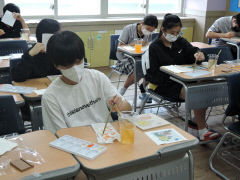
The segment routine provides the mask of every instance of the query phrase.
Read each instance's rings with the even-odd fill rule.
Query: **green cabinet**
[[[93,31],[91,32],[76,32],[81,38],[83,40],[85,47],[86,56],[88,60],[88,62],[92,65],[89,67],[97,67],[108,66],[109,57],[110,49],[110,35],[114,33],[114,31]]]

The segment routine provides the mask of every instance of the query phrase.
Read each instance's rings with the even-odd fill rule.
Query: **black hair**
[[[47,55],[54,65],[56,66],[60,65],[65,67],[71,65],[75,64],[78,60],[82,60],[85,56],[84,44],[81,38],[73,32],[69,31],[63,31],[55,34],[49,39],[47,46]]]
[[[48,33],[53,34],[60,30],[60,23],[57,21],[53,19],[44,19],[42,20],[41,20],[37,26],[36,30],[36,34],[37,42],[42,42],[42,34],[44,33]]]
[[[16,5],[12,3],[10,3],[6,4],[3,8],[3,13],[7,12],[5,11],[7,10],[11,12],[20,13],[20,8]]]
[[[238,13],[238,14],[233,16],[234,19],[236,19],[236,22],[240,28],[240,13]]]
[[[148,15],[144,17],[143,21],[144,25],[146,25],[157,28],[158,26],[158,20],[156,16],[152,15]]]
[[[163,32],[161,30],[162,26],[165,30],[171,29],[171,28],[179,26],[182,27],[182,23],[180,18],[176,15],[174,15],[169,13],[165,15],[161,26],[160,29],[159,37],[161,36]]]

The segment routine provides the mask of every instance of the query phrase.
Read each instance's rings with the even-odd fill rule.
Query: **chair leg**
[[[122,74],[120,74],[119,77],[117,87],[118,90],[119,86],[121,79]]]
[[[109,75],[109,79],[111,79],[114,71],[113,69]]]
[[[228,132],[227,133],[226,132],[222,138],[221,138],[220,142],[219,142],[214,150],[211,155],[209,159],[209,165],[211,170],[222,178],[226,180],[230,180],[229,179],[213,167],[213,160],[214,158],[221,146],[223,144],[226,137],[227,136],[231,134],[232,133]]]
[[[148,98],[149,98],[150,94],[147,94],[147,95],[143,102],[142,103],[141,108],[140,106],[139,114],[141,114],[143,110]]]

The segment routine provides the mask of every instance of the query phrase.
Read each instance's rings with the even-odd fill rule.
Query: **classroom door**
[[[91,49],[92,51],[91,46],[91,33],[89,32],[76,32],[77,35],[81,38],[84,43],[85,51],[85,55],[88,61],[88,63],[92,64],[91,63]]]
[[[92,45],[91,62],[91,67],[95,67],[108,66],[109,64],[110,43],[110,35],[115,33],[113,32],[115,31],[95,31],[91,33],[92,37]]]

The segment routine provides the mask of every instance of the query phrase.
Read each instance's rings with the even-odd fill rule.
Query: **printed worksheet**
[[[153,128],[162,126],[170,124],[169,122],[156,115],[149,113],[147,114],[143,114],[136,116],[135,116],[130,119],[129,120],[139,128],[143,130],[145,130]]]
[[[186,138],[179,133],[174,129],[170,128],[172,129],[166,129],[154,131],[146,132],[145,134],[158,145],[167,144],[178,142],[182,141],[187,140]]]
[[[110,123],[108,123],[105,129],[104,133],[103,135],[103,131],[105,124],[106,123],[96,123],[91,125],[96,134],[98,143],[103,144],[108,143],[112,143],[116,140],[118,140],[120,143],[121,139],[120,134],[116,131]]]
[[[71,135],[65,135],[49,143],[49,145],[58,149],[86,158],[90,160],[94,159],[101,154],[107,150],[107,148],[103,146],[78,138],[70,136]]]

